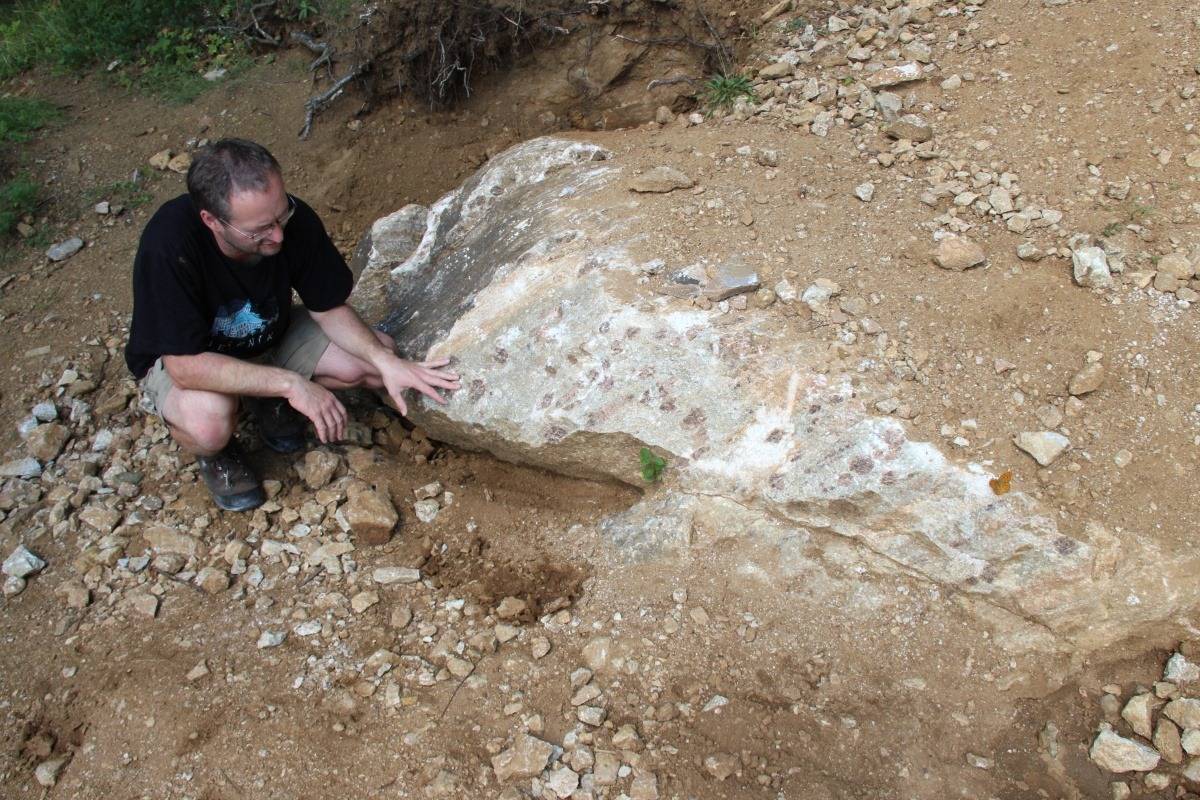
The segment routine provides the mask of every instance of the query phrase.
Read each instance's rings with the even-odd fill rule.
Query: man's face
[[[201,218],[218,239],[218,246],[228,257],[241,261],[253,261],[280,253],[284,237],[283,227],[293,210],[279,175],[272,174],[264,190],[234,191],[228,201],[229,212],[224,220],[206,211],[201,212]]]

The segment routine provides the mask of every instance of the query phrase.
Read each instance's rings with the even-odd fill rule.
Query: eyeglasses
[[[296,207],[295,202],[291,196],[287,194],[288,206],[287,211],[279,218],[270,223],[258,232],[252,233],[241,230],[225,219],[218,218],[222,223],[244,237],[252,243],[257,243],[271,233],[273,229],[277,226],[281,229],[286,226],[296,211]]]

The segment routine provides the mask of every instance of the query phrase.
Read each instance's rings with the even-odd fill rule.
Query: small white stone
[[[280,631],[263,631],[257,641],[257,647],[260,649],[272,648],[280,645],[285,641],[287,636],[286,632]]]
[[[300,623],[293,629],[295,634],[302,637],[312,636],[321,633],[322,625],[319,620],[307,620]]]
[[[1048,466],[1056,460],[1070,445],[1070,440],[1065,436],[1054,431],[1041,431],[1039,432],[1023,432],[1014,436],[1014,443],[1017,447],[1030,455],[1042,466]]]
[[[427,500],[437,498],[443,491],[443,485],[436,481],[420,487],[413,491],[417,500]]]
[[[440,510],[440,506],[436,500],[429,499],[419,501],[414,504],[414,511],[419,520],[424,523],[432,523],[437,516]]]
[[[69,757],[59,757],[45,761],[38,765],[35,771],[35,778],[38,784],[43,787],[48,788],[55,786],[57,782],[62,769],[68,761]]]
[[[376,568],[372,574],[373,580],[382,585],[415,583],[420,580],[421,575],[419,570],[407,567],[386,566]]]
[[[1191,662],[1180,653],[1176,652],[1171,656],[1166,665],[1164,672],[1163,679],[1173,683],[1180,684],[1194,682],[1200,679],[1200,666]]]
[[[46,562],[30,551],[24,545],[19,545],[5,560],[0,570],[5,575],[22,579],[39,572],[46,567]]]
[[[1084,247],[1072,252],[1073,272],[1073,278],[1078,285],[1088,288],[1109,288],[1112,284],[1111,271],[1104,250],[1098,247]]]

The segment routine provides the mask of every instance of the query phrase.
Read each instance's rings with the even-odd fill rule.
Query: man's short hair
[[[236,138],[224,138],[202,148],[196,154],[188,171],[186,180],[188,192],[198,210],[204,210],[223,220],[228,221],[230,196],[236,191],[264,191],[272,175],[281,175],[280,165],[268,150],[255,142]]]

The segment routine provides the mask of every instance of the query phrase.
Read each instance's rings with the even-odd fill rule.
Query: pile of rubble
[[[1200,677],[1200,666],[1188,659],[1195,656],[1195,648],[1184,645],[1179,652],[1174,653],[1166,663],[1162,679],[1151,687],[1136,686],[1127,700],[1121,701],[1124,691],[1120,685],[1107,685],[1100,704],[1107,718],[1090,747],[1090,757],[1097,766],[1112,773],[1141,773],[1132,781],[1113,781],[1112,796],[1116,800],[1130,797],[1135,787],[1150,792],[1162,791],[1177,783],[1193,786],[1200,784],[1200,737],[1200,699],[1194,697]]]

